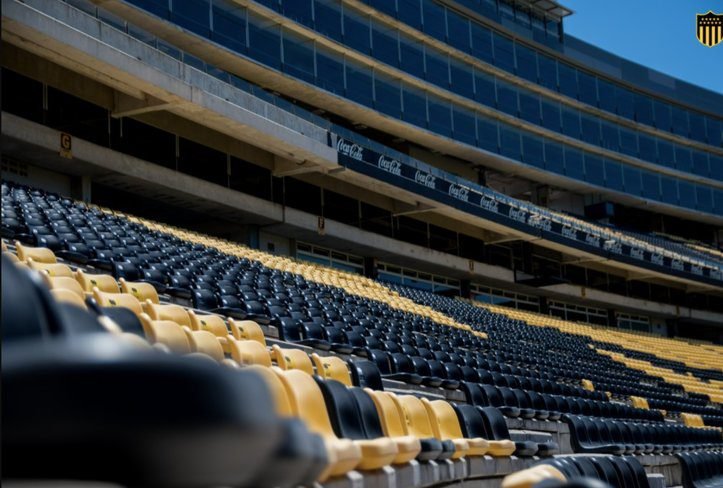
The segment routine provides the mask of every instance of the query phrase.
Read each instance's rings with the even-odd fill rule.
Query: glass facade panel
[[[518,44],[515,46],[517,62],[517,74],[523,78],[534,83],[538,82],[537,65],[537,54],[532,50],[522,45]]]
[[[481,117],[477,117],[476,121],[478,140],[478,146],[481,148],[494,153],[498,153],[499,149],[498,124]]]
[[[473,146],[477,144],[476,137],[476,133],[475,118],[473,113],[465,110],[455,110],[453,112],[453,137]]]
[[[374,102],[373,89],[372,73],[370,69],[364,68],[348,62],[345,67],[346,85],[346,97],[363,105],[372,106]]]
[[[446,9],[440,5],[432,1],[427,0],[423,2],[423,31],[430,36],[442,41],[446,41]]]
[[[450,62],[450,69],[451,87],[452,91],[470,99],[475,99],[473,72],[467,69],[459,63],[455,62]]]
[[[570,177],[579,180],[585,180],[585,171],[582,154],[578,150],[567,148],[564,153],[565,163],[565,174]]]
[[[317,85],[331,92],[343,96],[345,92],[344,77],[344,66],[333,54],[317,49],[316,57],[317,79]]]
[[[339,4],[330,0],[315,0],[314,6],[315,22],[316,30],[325,35],[331,38],[339,41],[343,41],[342,26],[342,17]]]
[[[249,14],[248,19],[249,45],[249,51],[250,55],[262,63],[277,69],[281,69],[281,48],[280,27],[278,24],[259,18],[254,15]]]
[[[472,54],[483,61],[490,63],[494,63],[494,58],[492,44],[492,35],[490,30],[476,23],[472,23],[471,28],[471,32]]]
[[[397,0],[398,8],[398,19],[416,29],[421,30],[422,26],[422,13],[421,0]]]
[[[493,37],[494,59],[495,65],[507,71],[514,72],[515,66],[513,41],[506,37],[493,33]]]
[[[400,82],[375,72],[374,84],[375,108],[380,111],[395,118],[401,118],[401,101]]]
[[[586,180],[594,185],[605,187],[605,180],[604,167],[602,159],[596,156],[589,154],[585,154],[585,166]]]
[[[451,121],[451,107],[448,103],[442,102],[433,102],[432,100],[428,100],[429,122],[429,126],[431,130],[445,136],[451,136],[451,130],[452,126]]]
[[[372,29],[372,52],[374,57],[388,65],[395,67],[399,67],[399,44],[395,31],[384,31],[374,28],[376,29]]]
[[[546,140],[544,147],[545,153],[545,166],[547,170],[560,174],[565,174],[564,154],[561,145]]]
[[[426,79],[436,85],[445,88],[449,87],[449,62],[447,57],[440,57],[430,52],[430,49],[425,49],[425,57]]]
[[[520,116],[521,118],[537,125],[541,124],[541,110],[539,97],[523,93],[519,93],[519,100]]]
[[[191,31],[204,36],[208,36],[210,32],[210,14],[211,12],[209,0],[172,0],[171,20],[179,25],[188,29]]]
[[[522,135],[523,153],[524,162],[540,168],[545,168],[544,148],[543,141],[538,137],[527,135]]]
[[[624,184],[624,188],[626,193],[637,196],[641,195],[642,188],[641,171],[636,168],[628,166],[623,167]]]
[[[402,93],[403,99],[404,120],[420,127],[427,128],[427,123],[426,93],[414,90],[405,86]]]
[[[614,190],[623,191],[623,181],[622,168],[620,164],[614,161],[605,160],[604,165],[605,169],[606,183],[606,187]]]
[[[643,171],[641,177],[642,175],[642,195],[643,197],[655,200],[660,200],[660,179],[659,175],[647,171]]]
[[[448,36],[449,44],[458,49],[464,52],[471,52],[470,27],[470,21],[455,12],[447,10]]]
[[[504,156],[514,159],[519,160],[521,156],[521,145],[520,136],[518,132],[505,126],[500,126],[500,153]]]
[[[343,18],[344,38],[344,43],[354,49],[365,54],[369,54],[371,50],[371,31],[369,18],[361,16],[345,9]]]
[[[214,31],[212,37],[215,41],[229,49],[242,53],[246,53],[246,9],[242,7],[231,4],[216,1],[213,5],[212,12]]]
[[[425,79],[424,60],[424,54],[422,49],[416,45],[404,41],[400,41],[400,66],[402,70],[412,75],[421,79]]]
[[[300,79],[313,83],[315,79],[314,50],[314,45],[312,41],[307,41],[303,38],[284,32],[283,44],[284,60],[283,71]]]

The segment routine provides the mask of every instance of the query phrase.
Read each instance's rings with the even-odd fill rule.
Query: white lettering
[[[645,259],[644,258],[644,251],[640,249],[635,248],[631,248],[631,257],[641,260]]]
[[[523,223],[527,223],[526,222],[527,213],[524,210],[512,208],[510,208],[509,213],[509,218],[516,221]]]
[[[363,161],[363,147],[340,138],[337,143],[337,151],[351,158],[359,161]]]
[[[398,160],[387,158],[383,155],[381,155],[378,160],[378,167],[388,172],[397,176],[401,176],[401,164]]]
[[[664,259],[662,255],[656,254],[652,254],[651,257],[651,262],[657,265],[664,265]]]
[[[449,195],[461,201],[468,202],[469,196],[469,191],[467,188],[463,187],[453,184],[451,184],[449,188]]]
[[[434,189],[436,188],[436,177],[428,173],[417,170],[415,174],[415,181],[420,184],[429,188]]]

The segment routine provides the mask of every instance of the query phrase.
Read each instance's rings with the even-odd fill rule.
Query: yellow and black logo
[[[716,14],[709,10],[706,14],[697,14],[696,37],[702,44],[708,47],[713,47],[720,43],[723,39],[723,14]]]

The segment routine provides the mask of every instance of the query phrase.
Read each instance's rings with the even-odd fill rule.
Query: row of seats
[[[626,456],[622,457],[602,456],[571,456],[545,460],[532,467],[507,476],[502,483],[502,488],[524,488],[550,486],[559,486],[554,480],[599,480],[606,484],[600,485],[586,481],[581,481],[576,485],[581,487],[604,486],[632,488],[646,488],[650,486],[645,470],[635,457]]]
[[[652,422],[648,423],[630,422],[571,415],[566,415],[561,418],[568,424],[573,448],[575,452],[583,453],[638,454],[646,453],[667,454],[700,449],[714,449],[723,447],[723,440],[720,430],[688,427],[678,424]]]
[[[675,454],[682,468],[682,476],[683,488],[713,488],[723,486],[723,452],[688,452]]]
[[[530,391],[463,382],[462,387],[467,402],[476,405],[497,407],[505,415],[509,417],[536,418],[542,420],[559,420],[562,414],[578,414],[616,419],[662,420],[661,412],[635,409],[621,403],[606,402],[555,395]]]
[[[432,402],[409,395],[397,397],[390,393],[377,392],[388,396],[396,405],[396,410],[384,409],[384,398],[374,400],[374,391],[351,388],[336,380],[312,377],[313,371],[309,358],[302,350],[274,347],[274,355],[287,372],[272,370],[270,362],[245,369],[254,369],[269,382],[269,378],[278,378],[284,386],[287,398],[280,401],[279,388],[272,387],[280,415],[288,412],[290,404],[296,416],[303,419],[306,425],[324,439],[327,459],[336,460],[318,475],[320,479],[345,473],[352,469],[375,469],[393,462],[404,463],[420,454],[420,460],[458,458],[475,455],[510,455],[519,447],[508,439],[494,439],[494,433],[508,433],[498,412],[486,412],[472,408],[463,415],[445,401],[437,400]],[[140,314],[146,336],[150,342],[163,344],[171,351],[185,353],[189,351],[176,348],[176,340],[169,340],[170,329],[181,330],[181,326],[171,320],[153,320],[140,310],[130,294],[101,292],[94,286],[92,298],[102,306],[101,311],[121,307],[131,311],[132,315]],[[412,449],[415,442],[399,437],[396,450],[391,448],[389,442],[382,442],[380,414],[387,425],[406,428],[401,419],[412,419],[409,428],[418,435],[425,435],[425,451]],[[317,371],[327,373],[344,362],[333,357],[323,359],[314,353]],[[333,434],[342,438],[371,441],[360,443],[361,450],[355,455],[350,454],[348,443],[329,441],[332,431],[328,426],[333,426]],[[174,319],[184,320],[181,307],[175,305],[153,304],[155,312],[160,315],[173,313]],[[489,441],[482,437],[475,437],[464,440],[462,429],[466,432],[493,437]],[[521,452],[528,455],[537,451],[536,446],[525,445]],[[222,360],[223,354],[216,355],[207,353],[209,346],[195,351]],[[206,315],[195,316],[192,311],[189,320],[202,321]],[[233,343],[235,339],[226,331],[225,343]],[[76,307],[77,303],[69,302],[67,307]],[[329,411],[328,418],[323,417]]]
[[[546,367],[555,368],[556,372],[566,378],[591,379],[596,388],[601,388],[623,399],[630,395],[639,395],[656,401],[655,406],[663,410],[666,405],[673,412],[688,411],[704,414],[712,414],[719,411],[717,407],[707,406],[708,398],[698,397],[695,391],[685,392],[681,386],[649,375],[644,368],[632,369],[610,358],[606,358],[589,346],[600,344],[594,340],[583,340],[588,336],[583,331],[598,330],[589,326],[575,326],[559,319],[512,309],[464,302],[399,285],[389,284],[392,289],[409,298],[439,310],[463,323],[476,324],[489,336],[485,345],[500,351],[510,351],[511,355],[524,362],[524,368]],[[532,332],[523,319],[542,327]],[[689,368],[691,374],[704,376],[700,369]],[[715,375],[715,371],[706,370],[711,375]],[[502,314],[510,319],[499,319]],[[514,337],[516,341],[510,341],[509,337]]]

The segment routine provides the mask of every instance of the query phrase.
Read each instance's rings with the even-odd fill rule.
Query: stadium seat
[[[340,382],[345,385],[350,387],[352,386],[352,382],[350,374],[346,364],[343,360],[335,356],[320,357],[317,353],[312,353],[311,358],[316,369],[316,373],[325,379],[332,379]]]
[[[228,342],[231,358],[239,364],[248,365],[258,365],[268,367],[272,367],[272,360],[269,351],[262,345],[256,341],[248,340],[239,341],[231,338]]]
[[[91,334],[74,340],[19,344],[3,348],[3,441],[4,477],[11,479],[65,479],[99,481],[129,485],[186,487],[190,484],[247,486],[279,440],[279,422],[273,411],[268,393],[255,374],[226,371],[216,366],[191,360],[140,352],[125,347],[108,335]],[[138,456],[138,447],[158,444],[175,448],[154,450],[154,455]],[[218,454],[229,449],[236,453],[231,459]]]
[[[78,269],[75,274],[76,279],[80,284],[84,291],[89,294],[92,294],[94,288],[98,288],[100,291],[108,293],[120,293],[120,289],[114,277],[110,275],[100,274],[92,274],[86,273],[82,270]]]
[[[137,298],[142,303],[148,300],[155,304],[160,304],[159,296],[156,289],[152,284],[144,282],[129,282],[124,278],[121,277],[119,280],[121,292],[124,293],[131,294]]]
[[[420,439],[424,447],[425,440],[432,438],[435,439],[441,443],[441,452],[438,456],[438,459],[457,459],[465,455],[469,448],[469,444],[462,439],[455,440],[438,437],[435,433],[432,423],[426,408],[420,399],[412,395],[401,395],[397,396],[390,393],[385,393],[390,396],[402,413],[406,423],[408,433]]]
[[[320,477],[321,482],[330,477],[343,475],[359,466],[362,461],[362,449],[360,445],[351,440],[338,438],[334,432],[327,411],[322,394],[311,375],[298,370],[291,370],[278,373],[287,393],[294,415],[302,419],[310,430],[323,438],[332,463]],[[371,464],[375,469],[384,465]]]
[[[122,307],[130,310],[135,314],[139,316],[144,312],[140,302],[132,295],[123,293],[113,293],[100,291],[96,286],[92,291],[95,302],[101,307]]]
[[[313,364],[307,353],[300,349],[287,348],[283,349],[277,345],[272,346],[272,356],[278,366],[283,370],[299,370],[311,375],[315,375]]]
[[[438,400],[430,401],[423,397],[421,400],[428,414],[436,438],[440,440],[450,439],[455,445],[455,454],[465,452],[459,456],[482,456],[488,452],[489,448],[489,444],[487,440],[481,437],[465,438],[462,432],[459,421],[452,406],[446,400]],[[466,450],[462,446],[466,443]]]

